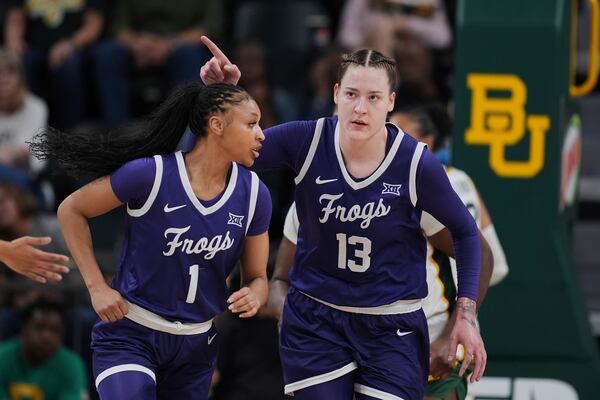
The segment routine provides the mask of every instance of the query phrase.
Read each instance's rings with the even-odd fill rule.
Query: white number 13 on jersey
[[[372,246],[372,242],[367,238],[359,236],[350,236],[348,239],[346,234],[338,233],[336,237],[338,241],[338,268],[343,269],[347,268],[354,272],[365,272],[370,266],[370,255]],[[354,248],[354,257],[356,260],[347,260],[347,251],[348,245],[352,245]]]

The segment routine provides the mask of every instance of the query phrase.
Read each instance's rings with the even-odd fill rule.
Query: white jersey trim
[[[293,202],[289,209],[285,219],[283,231],[283,235],[291,242],[295,245],[297,245],[298,234],[299,228],[299,222],[295,202]]]
[[[421,228],[427,237],[431,237],[446,227],[430,214],[424,211],[422,211],[420,223]]]
[[[355,190],[361,189],[369,185],[380,177],[386,170],[393,160],[405,134],[404,132],[392,124],[390,124],[398,129],[398,133],[387,155],[377,169],[367,178],[358,182],[354,181],[348,172],[345,165],[340,145],[340,127],[339,122],[336,125],[334,137],[335,150],[339,165],[343,176],[348,185]]]
[[[411,161],[409,177],[409,190],[411,202],[415,207],[418,200],[416,190],[416,176],[418,164],[420,160],[421,156],[426,145],[420,141],[416,148]]]
[[[182,323],[178,321],[172,322],[142,307],[125,300],[124,300],[128,308],[128,314],[124,316],[130,320],[150,329],[175,335],[182,335],[180,336],[202,334],[210,330],[212,326],[212,319],[201,323]]]
[[[319,375],[308,378],[286,385],[285,384],[284,390],[285,394],[290,395],[295,391],[326,382],[336,379],[358,368],[358,364],[354,361],[336,370],[332,371]]]
[[[403,398],[393,395],[389,393],[366,386],[361,384],[355,383],[354,388],[355,392],[361,393],[374,398],[384,400],[404,400]]]
[[[180,178],[186,193],[187,193],[188,197],[197,210],[203,215],[207,215],[215,212],[225,204],[230,197],[234,190],[236,185],[238,173],[238,168],[235,162],[232,163],[232,170],[227,187],[221,198],[213,205],[209,207],[204,207],[194,192],[186,172],[185,163],[181,150],[176,153],[176,157]]]
[[[157,196],[161,183],[162,179],[163,169],[162,157],[159,155],[155,155],[154,158],[156,166],[154,183],[150,193],[146,201],[142,207],[138,209],[131,209],[127,203],[127,212],[130,216],[135,217],[140,217],[147,213]]]
[[[330,303],[317,298],[300,291],[304,295],[318,302],[338,310],[351,313],[377,315],[390,315],[411,313],[422,308],[422,299],[410,300],[399,300],[393,303],[385,305],[373,307],[361,307],[341,306]]]
[[[100,373],[97,377],[95,381],[96,388],[98,389],[101,382],[108,377],[117,373],[131,371],[136,371],[144,373],[150,376],[156,384],[156,377],[154,372],[148,368],[144,366],[137,364],[122,364],[107,369]]]
[[[297,185],[301,182],[309,168],[316,152],[321,135],[325,119],[322,118],[317,120],[317,122],[310,147],[305,160],[300,171],[294,180],[296,185]]]
[[[247,223],[245,232],[247,233],[253,219],[256,207],[258,195],[259,187],[259,178],[255,172],[251,171],[251,186],[250,199],[248,215]]]

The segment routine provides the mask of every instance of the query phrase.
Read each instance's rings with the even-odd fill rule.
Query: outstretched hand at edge
[[[40,283],[46,283],[48,279],[58,281],[62,279],[62,274],[69,272],[69,268],[62,264],[68,263],[69,259],[67,256],[43,251],[35,247],[49,244],[53,240],[49,237],[37,237],[25,236],[9,242],[0,241],[0,261],[4,262],[7,266],[16,272]]]

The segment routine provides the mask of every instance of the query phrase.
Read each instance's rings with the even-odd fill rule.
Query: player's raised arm
[[[236,85],[241,77],[241,73],[237,66],[231,62],[215,43],[206,36],[202,36],[201,40],[213,55],[213,57],[200,68],[200,77],[204,84],[208,85],[215,83],[227,83]]]

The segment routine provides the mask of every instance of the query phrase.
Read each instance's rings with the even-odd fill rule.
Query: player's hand
[[[450,339],[446,336],[441,336],[430,344],[430,375],[438,379],[445,379],[450,376],[454,368],[448,364],[447,361],[448,349],[450,345]]]
[[[474,301],[464,297],[458,299],[456,306],[458,308],[456,322],[450,336],[450,346],[447,361],[453,364],[455,359],[458,345],[462,344],[464,348],[464,359],[458,375],[462,376],[470,364],[473,363],[474,367],[470,380],[471,383],[480,380],[483,375],[487,361],[487,354],[475,320],[475,313],[476,305]]]
[[[90,290],[90,294],[93,308],[103,322],[115,322],[123,318],[128,312],[128,308],[121,295],[119,292],[111,288],[107,284],[103,284],[98,287]]]
[[[248,318],[254,316],[257,312],[260,306],[260,303],[255,293],[248,287],[244,287],[239,290],[235,292],[229,297],[227,301],[229,304],[229,310],[234,313],[238,313],[240,318]]]
[[[213,42],[206,36],[202,36],[201,40],[207,47],[213,56],[210,60],[203,65],[200,70],[200,77],[206,86],[215,83],[227,83],[236,85],[241,77],[241,73],[238,67],[230,62],[230,61],[214,42]]]
[[[3,250],[1,260],[14,271],[40,283],[46,283],[48,279],[58,281],[62,280],[62,274],[69,272],[69,268],[62,264],[68,263],[69,259],[67,256],[43,251],[33,246],[48,245],[52,239],[49,237],[37,237],[25,236],[5,243]]]

